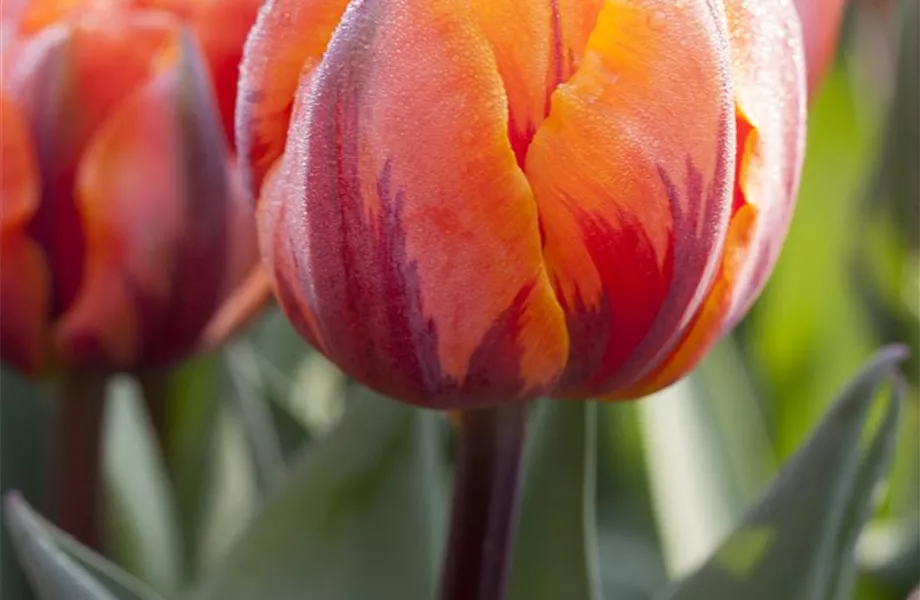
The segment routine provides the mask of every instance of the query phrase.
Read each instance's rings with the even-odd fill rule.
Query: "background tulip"
[[[247,184],[256,200],[261,245],[281,305],[307,339],[355,378],[391,396],[416,404],[458,408],[549,394],[564,398],[632,397],[654,391],[686,373],[716,339],[738,321],[756,297],[777,258],[792,212],[802,159],[806,87],[800,23],[791,2],[601,1],[518,2],[271,0],[249,38],[243,63],[236,131]]]
[[[3,103],[2,258],[0,290],[2,297],[2,358],[30,372],[58,363],[118,370],[163,366],[187,354],[198,345],[202,331],[237,285],[257,267],[251,214],[244,202],[226,125],[231,122],[242,42],[259,6],[254,0],[190,2],[143,1],[75,2],[37,0],[25,3],[8,2],[3,14]]]
[[[804,44],[807,60],[808,86],[809,92],[814,92],[826,71],[831,64],[835,54],[840,26],[846,4],[845,0],[796,0],[795,4],[801,19],[804,36]]]

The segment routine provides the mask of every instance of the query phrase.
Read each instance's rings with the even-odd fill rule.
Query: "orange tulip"
[[[223,123],[232,123],[236,76],[245,36],[259,8],[256,0],[35,0],[6,3],[3,14],[2,112],[2,211],[0,215],[0,355],[27,372],[60,365],[122,370],[161,366],[183,357],[197,346],[203,330],[234,289],[257,268],[255,230]]]
[[[801,27],[789,0],[353,0],[269,0],[255,26],[244,51],[236,126],[244,180],[255,201],[260,244],[279,302],[303,336],[354,378],[399,400],[426,406],[461,409],[550,395],[562,398],[631,398],[659,389],[685,374],[747,311],[770,273],[786,233],[797,190],[804,144],[806,88]]]

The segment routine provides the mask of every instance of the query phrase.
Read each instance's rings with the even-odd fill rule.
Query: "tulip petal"
[[[243,51],[243,46],[263,0],[196,0],[192,2],[185,0],[134,0],[144,6],[166,8],[175,14],[183,17],[185,23],[195,31],[200,46],[207,61],[218,103],[224,130],[233,145],[234,133],[234,117],[239,69]]]
[[[4,238],[0,244],[0,310],[0,357],[26,372],[35,372],[42,366],[48,320],[49,277],[43,255],[39,247],[27,237],[18,236],[12,239]]]
[[[735,90],[738,149],[734,207],[719,275],[693,325],[671,357],[632,389],[620,392],[625,397],[647,394],[671,383],[695,366],[720,335],[729,330],[744,316],[760,292],[774,266],[790,223],[798,188],[805,143],[806,81],[802,40],[791,0],[763,0],[756,2],[725,0],[733,60],[732,72]]]
[[[127,99],[100,128],[81,160],[77,188],[78,203],[87,238],[86,280],[72,309],[64,315],[57,338],[63,354],[74,361],[112,363],[128,368],[142,362],[145,366],[167,363],[190,350],[219,303],[224,284],[230,190],[227,147],[218,116],[216,103],[199,50],[189,35],[183,33],[178,65],[169,66]]]
[[[0,171],[0,189],[3,193],[0,199],[0,232],[4,240],[11,235],[22,234],[36,211],[39,203],[38,194],[37,166],[25,116],[15,103],[4,94],[0,94],[0,149],[3,161]]]
[[[61,314],[72,302],[82,279],[83,257],[85,243],[73,194],[77,165],[89,140],[111,110],[149,75],[155,58],[174,34],[176,24],[166,15],[158,16],[140,13],[129,18],[123,15],[93,16],[76,21],[56,43],[45,46],[42,56],[31,62],[35,68],[24,76],[23,106],[29,106],[32,133],[39,161],[42,200],[30,226],[33,237],[45,251],[54,280],[53,316]]]
[[[282,165],[270,176],[260,207],[260,240],[271,267],[280,301],[298,326],[328,356],[358,380],[405,401],[440,407],[469,407],[531,398],[551,388],[565,363],[567,343],[563,316],[552,292],[541,254],[536,204],[508,140],[507,100],[494,58],[467,4],[458,0],[364,0],[350,5],[319,67],[298,89]]]
[[[48,272],[41,251],[29,237],[26,228],[36,210],[38,202],[37,169],[24,115],[5,95],[0,95],[0,156],[2,160],[0,171],[0,356],[22,370],[35,371],[41,362],[48,316],[49,292]]]
[[[551,96],[558,84],[568,80],[579,67],[588,39],[596,24],[604,0],[537,0],[526,2],[515,0],[473,0],[470,4],[485,37],[493,50],[508,98],[509,122],[509,137],[519,162],[523,166],[528,146],[549,111]]]
[[[550,113],[535,135],[526,155],[525,170],[538,204],[547,266],[568,323],[571,350],[565,374],[555,395],[582,399],[630,384],[662,354],[667,355],[698,308],[715,275],[731,204],[734,128],[726,26],[721,8],[706,0],[617,0],[605,2],[576,73],[553,92]]]
[[[743,266],[735,282],[731,310],[727,320],[728,327],[733,327],[746,313],[762,289],[777,259],[790,224],[797,196],[805,145],[807,89],[801,37],[792,3],[788,0],[763,0],[753,3],[742,0],[725,0],[731,37],[736,98],[736,116],[739,126],[735,204],[735,211],[743,203],[755,207],[758,217]],[[748,133],[743,140],[740,132]]]
[[[11,24],[17,21],[22,13],[27,9],[27,0],[6,0],[0,7],[0,24],[4,25]],[[8,32],[4,31],[4,35]]]
[[[225,254],[225,286],[221,296],[224,300],[202,333],[199,346],[204,350],[213,349],[234,333],[243,329],[256,318],[272,299],[272,288],[270,278],[260,264],[252,208],[246,199],[237,163],[234,159],[228,169],[230,173],[230,195]]]
[[[809,93],[813,93],[817,88],[834,57],[846,0],[795,0],[804,38]]]
[[[247,40],[240,65],[239,98],[236,117],[236,136],[237,150],[243,170],[243,182],[248,195],[257,200],[268,169],[282,155],[294,96],[302,75],[310,73],[318,64],[350,0],[268,0],[263,7]]]

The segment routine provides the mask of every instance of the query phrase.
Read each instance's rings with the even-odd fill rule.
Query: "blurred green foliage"
[[[534,412],[510,598],[584,599],[727,598],[903,600],[920,579],[920,397],[918,391],[920,312],[920,177],[918,1],[896,3],[854,2],[837,67],[811,104],[806,162],[798,207],[781,260],[761,299],[733,337],[720,344],[688,379],[640,403],[605,405],[539,403]],[[354,385],[306,345],[274,309],[234,345],[190,362],[160,382],[167,436],[161,449],[140,397],[151,388],[125,378],[112,383],[104,444],[109,564],[60,535],[34,511],[44,512],[53,407],[45,390],[4,369],[1,379],[0,477],[3,491],[20,490],[7,507],[0,565],[0,596],[15,600],[32,598],[10,548],[10,530],[43,599],[431,598],[444,539],[450,468],[450,427],[445,419],[377,398]],[[866,371],[832,409],[830,405],[875,349],[888,342],[907,344],[912,350],[903,381],[882,368]],[[759,595],[730,587],[740,581],[757,582]],[[806,592],[781,587],[800,576],[810,586]],[[903,389],[902,403],[881,401],[893,389]]]

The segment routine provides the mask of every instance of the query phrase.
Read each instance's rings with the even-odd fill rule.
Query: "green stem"
[[[57,427],[57,473],[56,490],[57,522],[62,529],[87,546],[97,550],[101,548],[100,511],[101,484],[100,467],[100,452],[107,377],[99,375],[74,375],[67,376],[62,384]]]
[[[450,532],[441,583],[441,600],[502,600],[505,595],[508,568],[518,509],[522,458],[525,435],[526,404],[514,404],[485,409],[466,411],[460,414],[457,436],[456,458]]]

